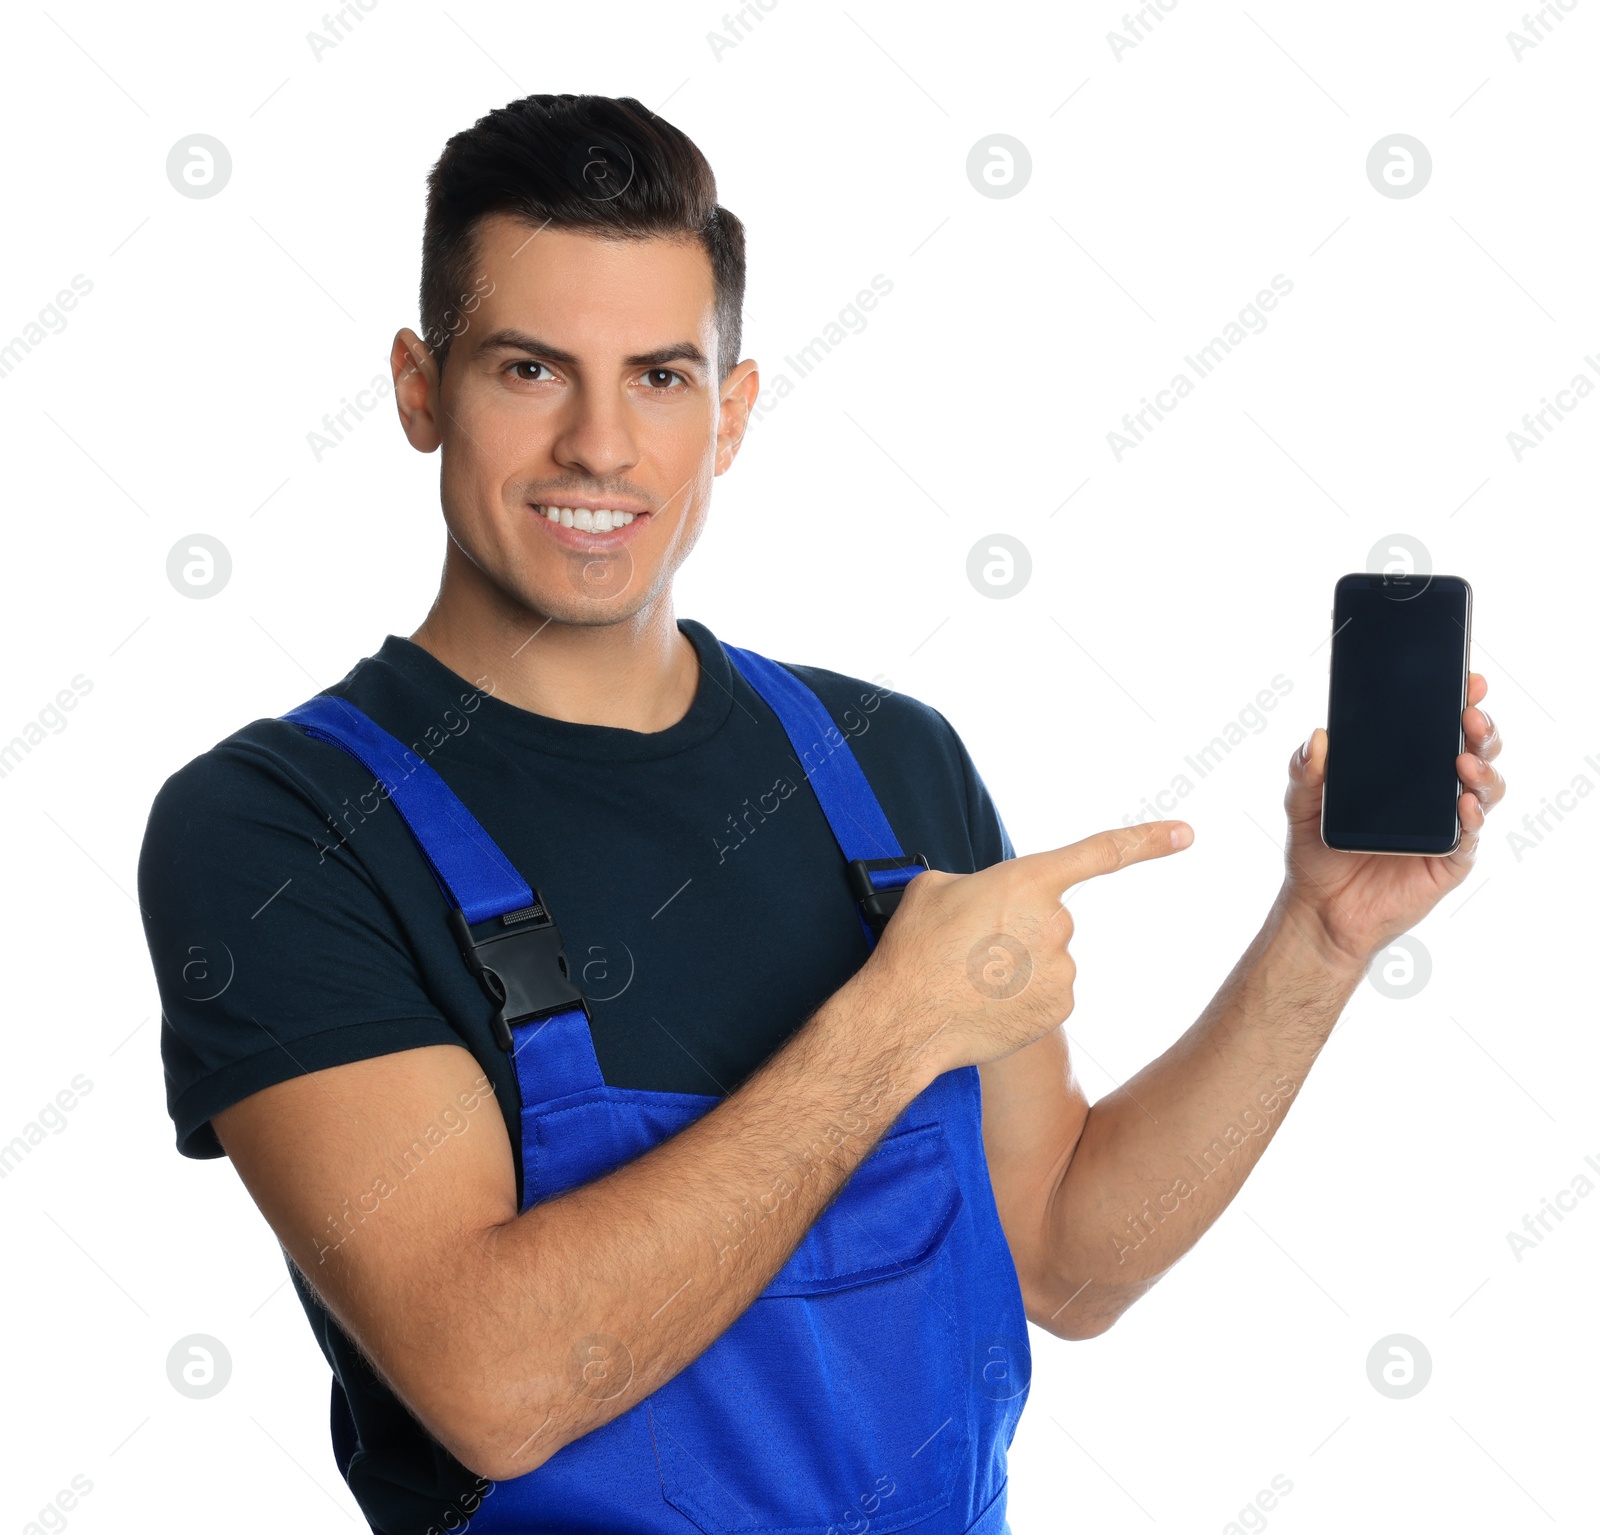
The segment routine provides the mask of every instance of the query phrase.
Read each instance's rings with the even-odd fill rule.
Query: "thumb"
[[[1016,861],[1039,893],[1057,901],[1069,889],[1087,879],[1115,872],[1133,864],[1163,857],[1188,847],[1193,841],[1193,830],[1183,821],[1160,821],[1103,831],[1064,847],[1026,856]]]
[[[1323,790],[1326,774],[1329,738],[1326,728],[1317,727],[1291,758],[1289,769],[1290,780],[1284,803],[1291,823],[1320,822]]]

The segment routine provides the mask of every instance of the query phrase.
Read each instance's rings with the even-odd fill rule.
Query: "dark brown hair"
[[[420,291],[422,334],[443,369],[451,341],[465,326],[477,286],[472,273],[476,232],[485,215],[510,213],[533,228],[553,227],[614,239],[673,238],[699,240],[711,263],[718,334],[718,379],[724,379],[739,359],[745,272],[744,230],[740,219],[717,203],[715,177],[705,157],[685,134],[632,98],[535,94],[495,110],[450,139],[429,176]]]

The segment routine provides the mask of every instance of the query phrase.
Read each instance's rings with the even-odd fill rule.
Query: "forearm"
[[[929,870],[911,881],[875,951],[858,973],[736,1092],[669,1139],[604,1176],[518,1212],[511,1146],[499,1115],[393,1188],[372,1174],[405,1158],[437,1100],[474,1102],[479,1066],[460,1045],[425,1046],[292,1077],[217,1114],[217,1133],[268,1221],[331,1313],[435,1439],[471,1469],[498,1480],[531,1471],[566,1444],[620,1416],[706,1351],[767,1287],[830,1201],[912,1099],[945,1070],[998,1063],[1053,1033],[1071,1010],[1072,965],[1060,892],[1073,883],[1175,850],[1173,831],[1164,822],[1017,859],[965,877]],[[1020,993],[974,968],[974,934],[1005,934],[1004,955],[1025,952],[1031,961]],[[383,1218],[359,1226],[360,1240],[321,1239],[352,1185],[382,1200]]]
[[[1165,1053],[1093,1106],[1047,1209],[1047,1246],[1055,1292],[1050,1310],[1071,1300],[1070,1336],[1086,1336],[1104,1329],[1192,1246],[1225,1208],[1272,1139],[1360,978],[1360,967],[1328,953],[1313,931],[1282,899],[1196,1023]]]
[[[526,1473],[567,1443],[618,1416],[698,1357],[760,1295],[855,1168],[915,1095],[931,1082],[938,1066],[891,1028],[869,989],[856,985],[839,992],[739,1089],[686,1130],[597,1181],[545,1202],[483,1235],[474,1322],[472,1378],[490,1383],[473,1404],[478,1434],[494,1438],[493,1468],[500,1476]]]

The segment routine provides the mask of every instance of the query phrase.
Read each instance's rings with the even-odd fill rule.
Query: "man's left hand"
[[[1484,676],[1471,672],[1463,718],[1465,749],[1455,760],[1462,789],[1457,806],[1462,831],[1458,848],[1448,856],[1400,856],[1338,852],[1323,844],[1320,827],[1328,742],[1328,732],[1319,726],[1292,758],[1285,802],[1289,831],[1285,887],[1280,899],[1287,914],[1309,922],[1333,962],[1364,968],[1374,955],[1415,924],[1466,878],[1475,858],[1487,812],[1505,795],[1505,781],[1492,765],[1502,748],[1500,733],[1480,705],[1488,690]]]

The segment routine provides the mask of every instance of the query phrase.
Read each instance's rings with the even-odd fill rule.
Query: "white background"
[[[1594,795],[1518,856],[1505,834],[1578,775],[1600,784],[1592,695],[1594,399],[1517,460],[1506,435],[1600,350],[1593,282],[1597,8],[1584,3],[1518,59],[1522,3],[1213,7],[1183,0],[1119,59],[1120,3],[971,7],[782,1],[718,57],[716,3],[417,7],[384,0],[318,61],[313,6],[58,5],[9,21],[1,343],[81,272],[94,291],[0,383],[8,549],[0,739],[9,739],[80,673],[93,691],[0,782],[8,997],[0,1143],[81,1073],[93,1088],[0,1184],[6,1256],[4,1529],[19,1530],[77,1474],[94,1488],[66,1517],[73,1530],[359,1528],[326,1443],[326,1373],[264,1225],[227,1164],[180,1160],[163,1106],[156,997],[132,893],[145,812],[165,776],[248,719],[281,713],[423,616],[442,551],[435,476],[381,409],[318,463],[306,435],[384,366],[391,335],[414,314],[424,175],[448,134],[530,90],[634,94],[694,137],[751,237],[745,349],[771,377],[880,272],[893,293],[752,431],[678,590],[678,611],[766,654],[889,679],[957,724],[1022,850],[1052,846],[1129,817],[1281,672],[1293,691],[1182,805],[1198,839],[1184,856],[1085,889],[1079,904],[1078,1069],[1097,1096],[1186,1028],[1255,930],[1280,879],[1280,798],[1287,757],[1324,713],[1330,589],[1390,534],[1408,534],[1476,588],[1475,665],[1488,675],[1511,784],[1470,883],[1422,925],[1433,978],[1404,1002],[1364,984],[1260,1168],[1202,1244],[1105,1337],[1078,1345],[1034,1333],[1035,1382],[1011,1458],[1014,1531],[1220,1531],[1277,1474],[1294,1488],[1262,1521],[1273,1531],[1535,1529],[1592,1520],[1595,1197],[1517,1260],[1506,1235],[1600,1154],[1592,1097]],[[1281,272],[1294,292],[1121,463],[1105,435]],[[234,1362],[227,1390],[193,1402],[167,1384],[167,1350],[191,1332],[222,1339]],[[165,177],[168,149],[198,132],[229,147],[232,181],[211,200],[181,198]],[[1420,1395],[1390,1401],[1367,1381],[1368,1349],[1392,1332],[1422,1340],[1434,1370]],[[168,583],[167,551],[194,532],[222,540],[234,561],[227,589],[196,602]],[[1427,144],[1433,177],[1415,198],[1382,197],[1366,178],[1368,150],[1397,132]],[[968,550],[995,532],[1023,541],[1034,570],[1019,595],[995,601],[968,582]],[[970,150],[1000,132],[1028,147],[1032,179],[1012,198],[981,197],[965,173]]]

